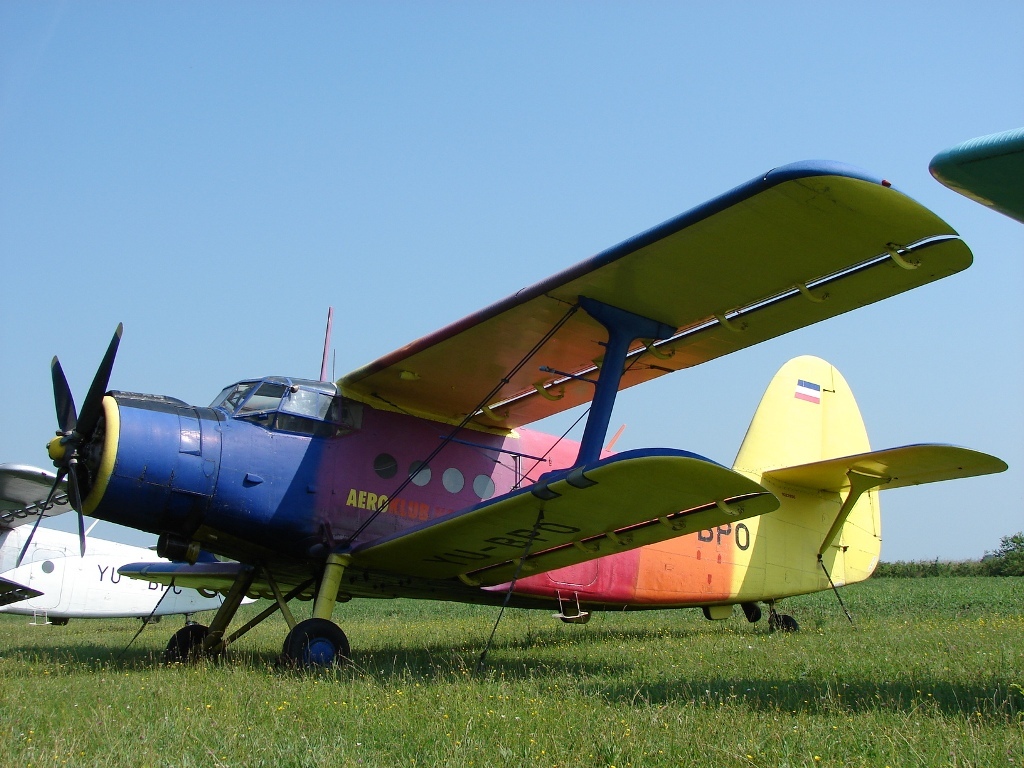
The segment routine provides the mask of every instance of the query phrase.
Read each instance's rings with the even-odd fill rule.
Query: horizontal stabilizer
[[[43,593],[10,580],[0,577],[0,606],[3,606],[41,596]]]
[[[459,578],[472,585],[493,585],[511,580],[524,554],[523,575],[547,571],[774,510],[780,504],[772,494],[751,479],[694,454],[664,449],[626,452],[572,471],[561,473],[526,488],[362,546],[352,552],[352,566],[431,579]]]
[[[849,472],[876,477],[882,480],[874,487],[888,489],[1002,472],[1008,468],[1005,462],[991,455],[960,447],[936,444],[920,444],[870,452],[768,471],[763,474],[763,479],[811,489],[837,492],[850,488]]]

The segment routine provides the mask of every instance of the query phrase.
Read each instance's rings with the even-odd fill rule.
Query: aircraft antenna
[[[332,329],[333,307],[329,307],[326,327],[325,338],[320,376],[320,381],[327,381],[327,367],[329,354]]]

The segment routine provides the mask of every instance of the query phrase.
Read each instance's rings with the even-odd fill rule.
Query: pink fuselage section
[[[431,461],[429,469],[399,488],[452,428],[402,414],[365,408],[362,428],[348,437],[331,440],[322,461],[317,487],[331,489],[329,494],[317,493],[317,518],[335,540],[345,537],[373,516],[372,524],[358,537],[363,541],[392,534],[477,504],[538,480],[546,472],[571,466],[576,459],[580,444],[524,428],[511,437],[464,430]],[[704,531],[536,575],[520,578],[515,585],[515,595],[546,601],[568,600],[585,607],[631,608],[705,605],[729,598],[736,539],[730,526],[714,531]],[[488,589],[503,591],[508,586]]]

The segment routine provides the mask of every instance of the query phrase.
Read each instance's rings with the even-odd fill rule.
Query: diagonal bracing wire
[[[540,350],[576,312],[579,308],[579,304],[573,304],[545,335],[527,353],[463,419],[440,443],[421,464],[421,468],[428,466],[437,456],[468,424],[475,415],[491,402],[497,394]],[[383,509],[375,510],[347,539],[344,544],[349,545],[386,509],[386,504]],[[416,473],[412,472],[391,494],[392,498],[401,494],[412,481]]]
[[[174,588],[174,579],[172,578],[167,588],[154,606],[149,616],[144,619],[140,627],[128,643],[117,656],[114,660],[119,660],[139,636],[152,619],[161,604],[168,594],[172,592]]]
[[[529,555],[533,542],[538,534],[539,526],[544,519],[543,505],[540,510],[523,553],[514,572],[500,610],[487,641],[478,659],[476,670],[477,674],[481,673],[485,664],[486,657],[500,622],[511,598],[515,585],[521,574],[522,569]]]

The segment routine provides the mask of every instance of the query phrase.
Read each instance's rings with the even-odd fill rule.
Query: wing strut
[[[891,482],[892,477],[881,474],[873,474],[862,469],[851,469],[846,473],[850,483],[850,489],[837,514],[836,518],[825,537],[819,549],[818,557],[819,563],[824,553],[832,543],[859,499],[865,492]]]
[[[606,350],[599,374],[589,416],[574,468],[600,459],[601,450],[606,440],[609,422],[630,346],[638,338],[660,340],[668,338],[676,332],[676,328],[581,295],[578,303],[591,317],[603,325],[609,334]]]

